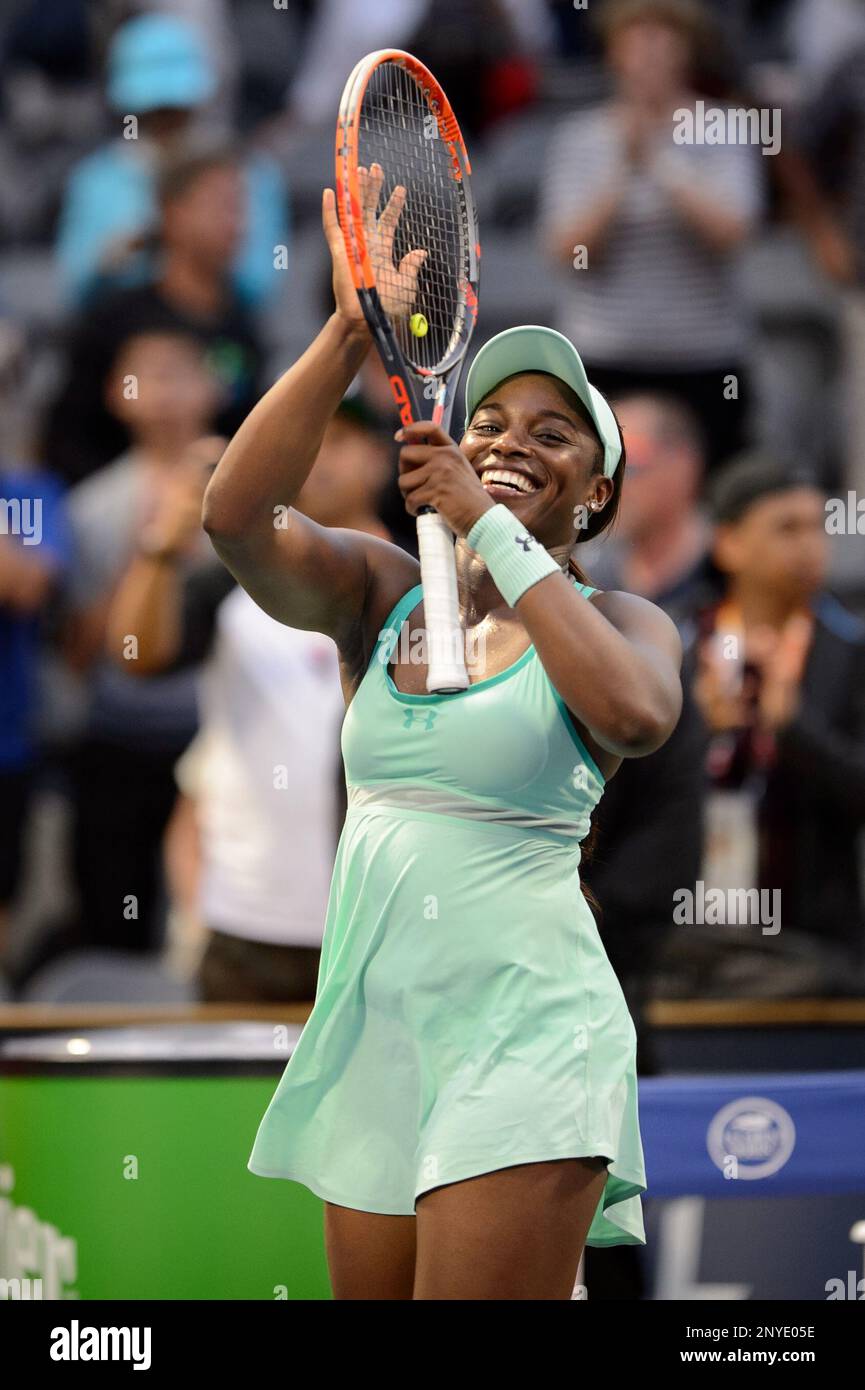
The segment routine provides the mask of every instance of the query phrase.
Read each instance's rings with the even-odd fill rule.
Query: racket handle
[[[432,509],[425,509],[416,517],[428,650],[427,690],[431,693],[451,693],[468,688],[469,682],[464,656],[464,637],[459,614],[453,534],[443,518]]]

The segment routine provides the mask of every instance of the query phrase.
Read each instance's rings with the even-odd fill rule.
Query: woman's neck
[[[463,538],[459,537],[456,542],[455,553],[458,592],[462,622],[465,627],[474,627],[481,623],[492,613],[507,606],[495,584],[485,562],[480,555],[470,549]],[[560,565],[564,573],[567,573],[569,559],[573,550],[572,543],[556,546],[546,546],[547,551]]]

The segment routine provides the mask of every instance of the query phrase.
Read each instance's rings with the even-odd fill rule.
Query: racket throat
[[[434,404],[431,418],[433,423],[437,425],[443,424],[445,415],[447,396],[446,384],[440,381]]]

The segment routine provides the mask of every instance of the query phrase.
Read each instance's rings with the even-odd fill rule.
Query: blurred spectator
[[[168,15],[185,22],[196,31],[206,48],[208,64],[214,77],[214,89],[208,105],[200,110],[201,118],[221,134],[228,135],[234,128],[240,64],[243,56],[237,21],[238,0],[130,0],[122,0],[127,11]]]
[[[793,0],[788,5],[784,5],[788,43],[798,81],[806,98],[828,82],[834,69],[850,53],[865,44],[865,8],[860,0]]]
[[[161,160],[182,148],[193,132],[195,114],[214,94],[217,76],[204,39],[195,26],[168,14],[155,13],[130,20],[115,34],[108,57],[108,97],[122,129],[117,138],[84,159],[71,173],[61,216],[57,254],[71,300],[79,304],[108,283],[139,284],[153,274],[153,257],[145,242],[155,216],[154,183]],[[232,277],[236,293],[251,304],[257,304],[277,286],[276,248],[287,244],[285,190],[276,164],[259,154],[244,159],[243,176],[248,212],[245,236],[232,257]]]
[[[541,226],[545,247],[557,262],[575,266],[557,325],[578,345],[592,380],[607,396],[640,389],[682,396],[701,418],[710,468],[742,444],[745,417],[747,325],[736,282],[738,254],[761,212],[761,159],[755,147],[738,144],[676,143],[674,112],[695,109],[696,94],[691,85],[697,51],[707,32],[702,10],[691,0],[612,0],[602,9],[606,58],[616,86],[610,102],[566,119],[553,138],[542,201]]]
[[[229,0],[231,8],[231,40],[234,58],[238,66],[236,100],[238,130],[242,135],[250,134],[258,146],[268,122],[285,117],[286,90],[305,58],[303,37],[314,5],[309,0],[298,0],[284,7],[262,6],[258,0]]]
[[[689,409],[674,398],[635,396],[613,402],[627,450],[627,466],[617,523],[611,536],[587,548],[585,565],[598,588],[638,593],[663,607],[679,623],[684,646],[683,708],[677,727],[665,745],[647,758],[626,759],[608,784],[594,817],[593,848],[580,873],[601,906],[599,929],[606,953],[622,985],[637,1031],[637,1065],[640,1076],[653,1075],[661,1071],[645,1011],[652,994],[657,961],[670,930],[675,890],[697,880],[702,850],[702,829],[704,729],[689,689],[688,670],[693,660],[693,630],[689,620],[703,590],[708,529],[696,505],[705,469],[699,427]],[[639,1298],[644,1294],[642,1267],[631,1249],[586,1250],[585,1277],[595,1299]]]
[[[176,565],[193,574],[218,565],[202,533],[168,550],[163,543],[164,515],[183,504],[190,513],[199,508],[209,472],[202,461],[200,439],[210,431],[218,390],[198,341],[177,331],[132,335],[120,350],[108,384],[108,403],[129,428],[131,450],[75,488],[69,497],[76,556],[67,591],[71,610],[66,659],[85,679],[88,698],[84,734],[72,757],[74,865],[80,897],[81,933],[86,944],[147,950],[159,944],[159,866],[162,837],[174,800],[173,765],[197,728],[196,667],[182,664],[144,681],[128,674],[137,657],[134,633],[123,644],[124,671],[105,652],[107,616],[113,594],[136,549],[142,546],[155,564]]]
[[[865,496],[865,393],[861,387],[865,377],[865,38],[846,54],[831,73],[802,120],[802,134],[814,157],[814,166],[844,221],[852,253],[849,274],[837,277],[848,282],[843,293],[844,387],[846,414],[845,470],[847,486]]]
[[[214,644],[203,685],[203,728],[177,768],[181,795],[172,826],[190,855],[190,818],[194,818],[200,861],[192,873],[179,855],[173,856],[175,881],[200,880],[196,916],[209,930],[199,977],[206,1001],[313,999],[336,839],[344,811],[344,785],[339,754],[339,728],[344,711],[335,644],[328,637],[275,623],[241,588],[226,596],[226,577],[195,592],[176,566],[134,558],[116,595],[109,620],[109,644],[118,661],[124,633],[139,633],[140,660],[134,668],[142,680],[177,661],[192,633]],[[375,513],[390,453],[373,417],[356,401],[347,399],[328,426],[316,462],[295,506],[321,525],[353,528],[389,538]],[[172,552],[182,539],[200,534],[200,522],[178,496],[176,508],[163,516],[163,547]]]
[[[779,891],[783,931],[776,945],[785,947],[790,933],[804,934],[827,949],[826,989],[842,980],[855,989],[862,981],[865,945],[857,840],[865,818],[865,628],[824,591],[828,552],[823,494],[804,472],[789,472],[770,460],[746,455],[716,480],[712,501],[715,522],[714,561],[727,580],[722,601],[709,607],[701,616],[698,671],[694,691],[709,733],[706,855],[700,875],[707,887],[745,891],[755,888]],[[833,975],[827,964],[832,947],[845,965]],[[741,931],[733,940],[741,954]]]
[[[539,87],[538,59],[550,50],[556,33],[544,0],[431,0],[425,17],[407,46],[424,61],[437,76],[458,116],[461,128],[470,144],[497,122],[534,101]]]
[[[362,5],[353,0],[318,0],[304,42],[303,62],[290,87],[287,98],[287,113],[290,121],[302,126],[314,126],[334,121],[344,83],[354,66],[365,54],[384,47],[404,48],[429,9],[431,0],[366,0]]]
[[[661,605],[682,626],[706,600],[706,590],[711,581],[708,564],[709,524],[699,505],[704,473],[704,447],[697,419],[685,404],[672,397],[634,395],[613,402],[627,448],[627,472],[620,508],[612,536],[586,550],[586,563],[599,587],[637,593]]]
[[[600,39],[595,26],[587,22],[587,8],[580,9],[570,0],[548,0],[548,8],[555,32],[555,47],[560,56],[571,62],[575,60],[598,60],[600,52]]]
[[[368,53],[385,47],[408,50],[429,66],[443,87],[459,117],[462,132],[470,139],[501,117],[533,100],[537,90],[536,58],[552,49],[556,32],[544,0],[369,0],[361,6],[350,0],[323,0],[316,6],[304,40],[302,61],[288,89],[286,120],[275,122],[274,131],[330,126],[347,76],[358,61]]]
[[[625,991],[638,1031],[638,1068],[643,1075],[657,1070],[644,1011],[661,942],[671,926],[674,889],[697,880],[702,846],[703,756],[706,735],[689,691],[687,673],[693,661],[693,615],[706,600],[708,527],[697,505],[705,466],[698,426],[690,411],[675,399],[634,396],[614,403],[627,449],[627,469],[616,527],[608,539],[587,547],[585,565],[597,587],[640,594],[663,607],[679,625],[684,647],[684,706],[676,730],[662,749],[646,758],[626,760],[607,787],[596,815],[596,842],[584,876],[602,906],[601,933],[605,948]],[[647,816],[644,809],[651,801],[658,813]]]
[[[69,561],[69,540],[61,488],[46,474],[0,466],[0,966],[6,951],[7,910],[16,894],[20,874],[22,841],[37,758],[34,736],[40,639],[40,616],[54,593]]]
[[[14,321],[3,306],[0,310],[0,459],[31,459],[34,451],[34,409],[28,391],[29,378],[32,365],[29,341],[25,333]]]
[[[229,436],[236,430],[258,397],[262,354],[256,328],[231,285],[228,271],[244,226],[243,186],[236,155],[231,147],[208,145],[201,149],[188,148],[164,162],[157,186],[161,213],[159,274],[154,282],[108,294],[83,314],[71,332],[67,352],[69,374],[48,417],[40,452],[53,468],[70,481],[78,481],[126,448],[130,439],[123,419],[108,409],[104,397],[104,382],[119,345],[133,330],[190,330],[207,344],[210,365],[223,386],[216,426]]]
[[[0,7],[0,61],[4,70],[0,95],[0,240],[13,244],[32,242],[48,243],[53,237],[62,186],[71,166],[93,146],[103,133],[103,107],[93,76],[94,56],[87,0],[67,0],[61,5],[46,6],[39,0],[18,0],[17,4]]]

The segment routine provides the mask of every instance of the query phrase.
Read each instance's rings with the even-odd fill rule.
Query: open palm
[[[394,238],[406,198],[406,189],[400,185],[395,186],[380,216],[376,213],[385,173],[379,164],[373,164],[370,169],[358,168],[364,235],[382,306],[391,318],[403,318],[410,314],[416,299],[418,275],[427,254],[425,249],[413,249],[403,256],[398,266],[394,264]],[[325,196],[323,215],[324,227],[333,260],[333,285],[338,311],[346,317],[355,320],[363,317],[350,271],[342,233],[336,215],[334,198]]]
[[[384,176],[381,166],[374,163],[368,171],[359,168],[365,235],[379,293],[385,311],[392,317],[402,317],[410,314],[416,298],[418,274],[427,254],[425,249],[411,249],[401,260],[397,267],[394,262],[394,240],[397,227],[407,196],[405,186],[395,186],[380,216],[375,218]]]

